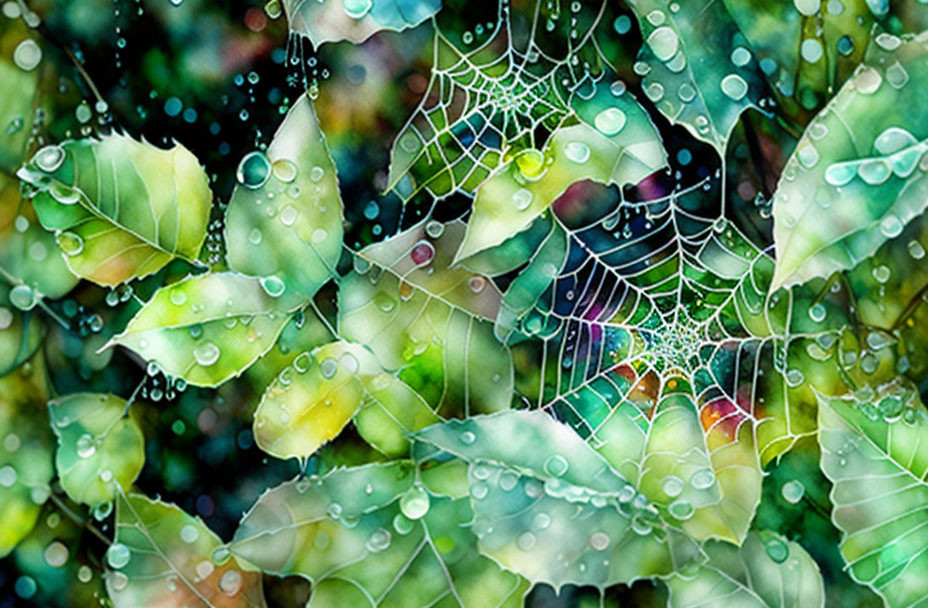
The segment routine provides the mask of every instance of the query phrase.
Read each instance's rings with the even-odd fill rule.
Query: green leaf
[[[889,607],[917,605],[928,593],[928,555],[923,551],[928,539],[928,485],[925,480],[928,469],[928,420],[923,407],[917,398],[883,418],[880,411],[885,405],[879,397],[866,405],[875,410],[869,417],[854,400],[819,397],[819,439],[822,471],[834,485],[831,493],[833,522],[842,533],[840,548],[848,569],[855,581],[869,586],[881,596]]]
[[[315,49],[326,42],[349,41],[357,45],[380,31],[401,31],[418,25],[436,14],[441,8],[441,0],[332,0],[322,3],[309,0],[282,0],[288,18],[290,31],[307,36]]]
[[[254,434],[258,447],[279,458],[305,458],[316,452],[321,445],[336,437],[355,414],[360,434],[376,447],[391,455],[399,455],[408,450],[409,444],[404,436],[439,420],[421,397],[395,377],[383,371],[375,357],[364,347],[342,341],[323,346],[297,356],[291,365],[285,368],[266,390],[255,413]]]
[[[244,371],[259,357],[272,347],[292,312],[301,306],[303,298],[275,277],[257,278],[226,272],[190,276],[178,282],[160,289],[129,322],[125,330],[113,338],[110,343],[126,346],[148,361],[155,361],[165,373],[199,386],[216,386]]]
[[[463,237],[464,224],[456,221],[447,224],[423,222],[396,236],[362,250],[354,271],[341,281],[339,293],[339,333],[345,338],[369,347],[385,370],[398,373],[398,377],[426,399],[440,416],[496,411],[508,408],[512,399],[512,362],[510,352],[493,337],[492,322],[498,314],[501,295],[495,284],[486,277],[449,264]]]
[[[54,474],[51,454],[52,441],[42,409],[46,396],[41,358],[37,357],[34,362],[0,378],[0,522],[0,557],[5,557],[32,529],[39,517],[42,505],[50,494],[49,484]]]
[[[327,281],[336,274],[335,268],[342,250],[342,203],[339,193],[335,166],[330,156],[310,99],[304,93],[291,108],[266,152],[251,152],[241,161],[238,171],[239,182],[232,195],[226,217],[227,258],[230,269],[252,276],[275,276],[309,298]]]
[[[418,433],[416,438],[469,462],[470,494],[480,551],[533,582],[545,582],[557,588],[565,584],[590,584],[602,587],[670,573],[698,556],[698,547],[681,532],[663,524],[655,507],[572,429],[538,410],[504,412],[436,425]]]
[[[659,134],[647,115],[630,93],[613,95],[606,86],[600,86],[592,100],[576,104],[580,120],[575,116],[569,117],[555,130],[541,151],[531,148],[521,151],[509,162],[497,169],[478,189],[466,235],[456,256],[458,261],[500,243],[526,228],[574,183],[585,180],[620,186],[637,183],[652,173],[666,166],[666,157]]]
[[[478,553],[469,526],[472,516],[467,500],[453,500],[428,495],[420,486],[413,486],[413,467],[406,461],[335,470],[324,477],[294,480],[265,493],[243,519],[230,546],[232,553],[270,573],[281,575],[298,574],[309,578],[314,588],[309,605],[315,608],[330,606],[419,606],[446,605],[481,608],[485,606],[519,607],[529,584]]]
[[[712,0],[698,0],[676,3],[667,11],[667,4],[658,0],[633,0],[630,4],[638,19],[644,43],[639,55],[638,73],[643,74],[642,87],[645,93],[663,114],[673,122],[682,125],[697,138],[710,144],[723,156],[728,138],[742,112],[758,105],[764,90],[764,82],[755,59],[750,58],[742,65],[736,65],[731,59],[733,51],[743,44],[743,38],[723,2]]]
[[[48,405],[52,428],[58,438],[55,464],[62,486],[73,501],[93,506],[112,501],[120,488],[129,489],[141,471],[145,460],[144,437],[138,424],[131,416],[127,416],[128,406],[126,401],[113,395],[89,393],[75,393],[49,401]]]
[[[24,70],[13,62],[13,50],[23,44],[41,44],[41,38],[20,19],[6,19],[3,24],[2,43],[5,51],[0,59],[0,80],[3,84],[5,93],[0,100],[0,124],[5,132],[0,137],[0,167],[13,173],[21,163],[30,143],[35,100],[38,92],[41,69]]]
[[[702,565],[676,573],[666,580],[669,591],[668,608],[704,607],[721,608],[729,606],[767,608],[824,607],[825,597],[822,576],[818,566],[801,545],[770,532],[751,532],[741,548],[722,542],[710,542],[704,547],[709,559]]]
[[[683,379],[665,378],[665,382],[672,388],[666,390],[653,412],[645,414],[629,403],[620,404],[594,433],[592,443],[601,454],[628,477],[643,494],[659,509],[666,520],[673,522],[697,540],[716,538],[737,544],[744,540],[761,496],[762,471],[753,439],[753,426],[747,419],[747,415],[726,398],[718,398],[697,409],[690,391]]]
[[[34,202],[36,212],[44,228],[54,231],[66,262],[74,273],[99,284],[111,286],[154,273],[176,257],[194,263],[206,236],[211,200],[208,179],[196,158],[179,143],[167,151],[124,135],[115,133],[98,139],[71,140],[42,148],[16,175],[37,190]]]
[[[731,59],[732,63],[743,63],[754,53],[770,86],[777,95],[781,112],[796,115],[823,105],[863,59],[875,19],[866,0],[842,0],[840,7],[823,2],[767,2],[763,0],[725,0],[725,5],[748,43],[732,50]]]
[[[921,101],[922,92],[928,84],[927,34],[903,39],[881,33],[870,47],[866,59],[829,104],[810,124],[786,165],[774,198],[774,236],[777,253],[777,266],[772,288],[800,283],[816,277],[826,277],[835,271],[850,269],[874,253],[886,241],[899,235],[906,224],[923,211],[928,201],[928,184],[923,157],[926,150],[928,109]]]
[[[176,506],[138,494],[126,495],[120,492],[116,502],[116,538],[107,551],[107,562],[111,569],[106,576],[106,588],[115,608],[137,608],[143,606],[186,606],[190,608],[256,608],[265,606],[260,573],[246,569],[233,559],[221,559],[216,552],[222,541],[197,517],[192,517]]]

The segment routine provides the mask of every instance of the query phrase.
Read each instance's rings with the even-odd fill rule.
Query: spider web
[[[393,146],[388,187],[406,202],[424,188],[436,200],[458,191],[473,197],[477,189],[511,152],[532,148],[540,149],[549,134],[571,114],[570,101],[574,95],[592,88],[597,80],[587,64],[572,61],[583,46],[596,46],[591,36],[602,14],[602,10],[585,33],[571,32],[576,42],[569,40],[567,58],[557,59],[545,53],[535,39],[540,23],[542,2],[537,2],[526,50],[514,47],[508,5],[500,2],[495,29],[484,43],[471,51],[461,51],[436,27],[431,78],[419,106],[397,136]]]
[[[577,227],[554,214],[569,236],[567,262],[534,307],[520,319],[522,333],[541,338],[538,355],[543,376],[531,405],[546,408],[589,440],[616,407],[633,404],[632,416],[651,416],[663,395],[681,383],[688,386],[705,432],[720,429],[734,441],[743,425],[766,419],[765,398],[789,390],[785,380],[787,341],[767,308],[766,293],[774,263],[768,254],[752,244],[722,213],[709,180],[643,203],[622,200],[614,211]]]

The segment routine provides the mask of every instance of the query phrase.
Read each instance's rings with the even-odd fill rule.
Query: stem
[[[108,546],[113,542],[88,520],[83,518],[71,509],[54,493],[50,493],[50,498],[54,505],[70,519],[76,524],[92,533],[95,537]]]

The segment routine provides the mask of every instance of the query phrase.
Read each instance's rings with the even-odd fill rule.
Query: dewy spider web
[[[420,105],[397,136],[392,153],[388,190],[394,190],[405,202],[424,188],[437,199],[459,191],[471,196],[487,178],[511,153],[530,148],[541,149],[547,135],[572,113],[570,102],[572,96],[595,87],[595,79],[588,65],[579,63],[577,52],[587,45],[595,46],[592,34],[599,22],[605,2],[585,34],[572,29],[577,44],[568,38],[568,54],[560,60],[544,53],[536,41],[540,23],[542,2],[537,2],[526,50],[513,47],[509,5],[501,1],[494,27],[487,40],[472,51],[462,52],[436,27],[431,78]]]
[[[744,423],[757,423],[765,418],[765,400],[790,388],[784,382],[786,342],[769,317],[765,301],[773,260],[754,245],[708,200],[717,198],[708,179],[694,186],[645,202],[622,201],[614,211],[576,226],[554,214],[554,220],[565,230],[569,244],[565,266],[533,308],[520,319],[521,333],[541,338],[540,363],[543,379],[531,404],[551,410],[559,418],[573,425],[582,436],[590,438],[618,405],[630,403],[650,417],[666,394],[686,384],[706,433],[716,428],[733,440]]]

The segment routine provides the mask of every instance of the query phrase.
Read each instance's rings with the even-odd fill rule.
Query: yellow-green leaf
[[[103,285],[114,285],[155,272],[175,258],[195,261],[206,236],[211,200],[207,177],[195,156],[179,143],[166,151],[118,132],[98,139],[70,140],[40,149],[16,174],[38,191],[33,202],[42,226],[55,232],[59,246],[69,267],[77,275]]]
[[[55,462],[62,486],[72,500],[92,506],[112,501],[121,488],[128,490],[141,471],[145,458],[143,434],[137,422],[129,414],[126,401],[113,395],[89,393],[75,393],[50,401],[48,405],[52,428],[59,439]]]

